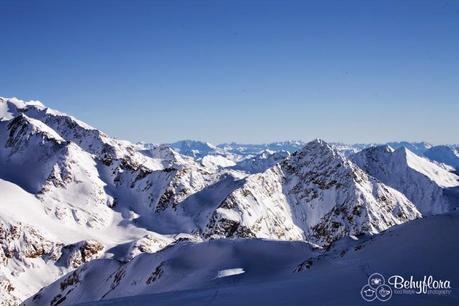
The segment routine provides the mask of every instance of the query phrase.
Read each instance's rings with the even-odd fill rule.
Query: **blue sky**
[[[290,139],[307,140],[318,137],[332,141],[355,142],[383,142],[393,140],[424,140],[436,143],[459,143],[459,1],[388,1],[58,1],[8,1],[0,0],[0,96],[39,99],[50,107],[69,113],[114,136],[134,141],[167,142],[183,139],[200,139],[216,143],[232,141],[257,143]]]

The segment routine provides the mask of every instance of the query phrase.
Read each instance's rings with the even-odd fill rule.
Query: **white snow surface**
[[[25,305],[49,305],[49,301],[60,300],[64,306],[76,303],[80,305],[145,305],[153,301],[158,305],[213,305],[217,306],[242,305],[336,305],[366,305],[359,293],[371,274],[377,272],[387,277],[391,275],[401,275],[407,279],[412,275],[417,279],[433,274],[436,279],[448,280],[453,284],[459,282],[459,266],[455,263],[458,250],[456,240],[459,233],[459,216],[456,212],[438,216],[428,217],[395,227],[375,237],[361,237],[357,241],[350,239],[341,241],[326,253],[320,252],[301,242],[266,241],[258,240],[217,240],[196,244],[176,246],[155,254],[145,254],[124,265],[110,260],[97,260],[89,263],[45,288],[33,298],[26,301]],[[452,293],[446,296],[409,294],[405,295],[393,295],[388,305],[457,305],[458,294],[453,288]],[[239,266],[245,273],[222,278],[215,278],[217,271],[228,270]]]

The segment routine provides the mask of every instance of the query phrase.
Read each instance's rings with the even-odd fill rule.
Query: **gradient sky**
[[[307,140],[318,137],[332,141],[353,142],[382,142],[394,140],[424,140],[434,143],[459,143],[459,1],[387,1],[131,1],[0,1],[0,96],[42,100],[48,106],[71,114],[115,137],[137,141],[170,142],[182,139],[199,139],[216,143],[232,141],[257,143],[290,139]]]

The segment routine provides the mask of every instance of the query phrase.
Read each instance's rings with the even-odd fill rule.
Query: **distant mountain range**
[[[304,284],[320,290],[302,275],[310,269],[320,285],[342,277],[337,266],[355,277],[367,278],[368,266],[385,268],[401,263],[403,255],[431,251],[420,256],[420,262],[451,273],[450,277],[457,280],[457,268],[446,269],[447,263],[455,267],[454,257],[440,258],[442,252],[456,252],[454,238],[436,239],[437,235],[457,235],[459,197],[458,154],[456,145],[432,146],[426,143],[399,142],[380,145],[365,144],[349,145],[330,143],[317,139],[308,142],[290,141],[259,145],[223,144],[217,145],[196,141],[182,141],[170,144],[132,143],[115,139],[71,116],[49,108],[39,102],[0,98],[0,296],[4,305],[68,305],[87,302],[145,305],[144,294],[158,294],[162,305],[186,303],[185,297],[202,305],[219,290],[234,294],[234,285],[245,285],[240,294],[256,296],[257,289],[266,294],[272,287],[287,296]],[[221,305],[249,303],[263,297],[242,300],[232,297],[222,301]],[[313,292],[300,290],[298,296],[314,300]],[[343,294],[349,305],[359,294]],[[386,257],[384,250],[397,245],[397,251]],[[267,303],[279,305],[282,300],[273,296]],[[182,291],[192,289],[198,292],[192,298]]]
[[[214,145],[207,142],[203,142],[194,140],[184,140],[168,144],[171,148],[180,153],[194,158],[198,160],[208,155],[214,155],[229,156],[233,159],[241,160],[248,156],[254,156],[263,153],[264,151],[273,152],[287,152],[292,153],[299,150],[308,143],[304,141],[290,141],[276,142],[264,144],[247,144],[229,143]],[[366,148],[382,145],[388,145],[394,149],[405,148],[418,155],[427,157],[432,160],[449,165],[455,168],[459,168],[459,145],[452,144],[444,145],[432,145],[426,142],[411,142],[401,141],[399,142],[359,144],[328,143],[332,146],[339,152],[347,157]],[[156,145],[143,143],[139,144],[147,147]]]

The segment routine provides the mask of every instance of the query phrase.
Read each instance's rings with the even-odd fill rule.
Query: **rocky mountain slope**
[[[204,236],[217,237],[255,237],[292,240],[303,239],[325,246],[345,236],[379,232],[391,226],[421,217],[413,204],[402,194],[369,176],[351,162],[343,157],[328,144],[320,140],[316,140],[307,144],[302,150],[296,152],[280,163],[262,173],[249,176],[241,187],[233,191],[219,206],[212,215],[204,231]]]

